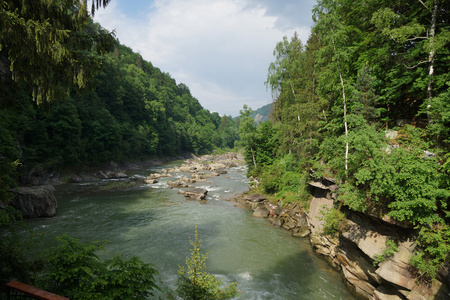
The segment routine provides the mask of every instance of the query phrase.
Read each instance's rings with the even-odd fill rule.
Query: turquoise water
[[[54,246],[54,237],[65,233],[84,242],[103,240],[109,241],[100,256],[106,258],[118,253],[127,257],[138,256],[146,262],[154,264],[159,273],[160,278],[168,288],[173,288],[176,282],[178,266],[184,264],[185,259],[190,253],[189,237],[193,237],[196,224],[203,241],[203,251],[209,251],[207,263],[208,271],[222,278],[225,283],[237,281],[242,299],[353,299],[342,282],[341,277],[325,262],[315,255],[307,239],[292,238],[286,231],[266,224],[265,220],[252,218],[250,210],[234,207],[235,203],[223,200],[247,190],[247,181],[244,168],[228,169],[228,174],[212,178],[209,183],[200,183],[195,185],[208,189],[208,200],[205,205],[197,201],[189,201],[175,189],[167,189],[167,182],[176,178],[166,178],[154,185],[146,185],[118,191],[104,190],[99,188],[106,183],[101,181],[84,184],[73,184],[60,186],[56,193],[58,201],[58,214],[55,218],[30,221],[29,224],[39,233],[45,233],[46,238],[45,247]],[[136,174],[146,175],[160,171],[160,168],[128,172],[129,175]]]

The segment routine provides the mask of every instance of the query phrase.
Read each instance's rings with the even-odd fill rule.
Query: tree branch
[[[422,61],[413,66],[409,67],[405,64],[402,64],[408,69],[413,69],[424,63],[428,63],[430,61],[426,60],[428,61]]]
[[[431,11],[422,0],[418,0],[430,13]]]

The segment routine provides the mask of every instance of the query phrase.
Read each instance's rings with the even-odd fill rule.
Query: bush
[[[157,272],[152,265],[144,263],[139,258],[134,257],[127,261],[122,257],[118,255],[109,260],[101,261],[95,253],[98,250],[103,249],[103,244],[99,242],[94,242],[86,244],[82,244],[75,239],[71,238],[66,234],[57,238],[60,244],[59,246],[50,250],[48,254],[48,266],[46,274],[40,280],[41,286],[45,290],[74,299],[143,299],[153,295],[154,289],[159,290],[159,288],[155,283],[155,276]]]
[[[325,223],[323,229],[323,233],[326,235],[335,235],[341,230],[345,220],[345,214],[339,210],[335,208],[332,208],[327,211],[325,205],[319,213],[323,216],[319,219],[326,222]]]

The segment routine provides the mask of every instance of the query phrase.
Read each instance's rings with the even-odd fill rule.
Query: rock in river
[[[46,186],[36,186],[32,187],[19,187],[16,192],[16,197],[12,200],[10,204],[15,208],[21,212],[24,218],[51,217],[56,216],[57,206],[57,202],[55,197],[51,189]]]

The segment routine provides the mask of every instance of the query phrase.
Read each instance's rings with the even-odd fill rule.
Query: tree
[[[38,1],[32,0],[2,0],[0,4],[0,58],[7,57],[8,63],[0,59],[1,69],[10,69],[12,77],[17,82],[24,81],[31,85],[33,98],[39,104],[68,96],[70,88],[81,89],[87,87],[101,66],[101,59],[97,55],[109,51],[115,42],[111,33],[93,24],[87,8],[87,0]],[[110,0],[97,0],[92,2],[91,13],[94,13],[96,7],[106,6]]]
[[[254,168],[256,169],[257,167],[256,161],[255,146],[256,132],[256,128],[254,124],[254,120],[251,116],[252,110],[247,105],[243,105],[243,110],[240,111],[240,117],[239,132],[241,143],[245,148],[245,158],[247,162],[251,161]]]
[[[203,254],[201,250],[201,238],[198,234],[197,225],[195,228],[195,237],[193,241],[190,237],[189,239],[190,243],[193,247],[191,250],[191,256],[186,258],[186,269],[180,266],[178,273],[179,277],[176,291],[179,297],[184,300],[221,300],[230,299],[238,296],[237,283],[233,283],[228,286],[222,288],[222,283],[220,279],[211,274],[207,273],[206,268],[206,263],[207,255]]]
[[[358,73],[355,83],[352,86],[352,91],[350,101],[350,112],[349,119],[352,118],[355,126],[362,124],[360,123],[373,124],[377,120],[380,115],[380,111],[375,106],[377,103],[378,97],[375,93],[374,84],[375,78],[371,74],[371,69],[368,65],[364,65]]]
[[[321,33],[324,46],[321,50],[323,57],[327,52],[331,52],[335,62],[334,66],[339,74],[339,80],[341,89],[343,104],[343,119],[346,139],[345,146],[345,170],[348,171],[348,157],[349,153],[348,134],[347,109],[347,103],[345,89],[343,69],[344,58],[348,59],[349,53],[347,53],[349,48],[342,46],[346,41],[348,29],[342,23],[339,18],[337,9],[338,5],[338,1],[332,0],[320,0],[314,8],[313,12],[315,16],[316,22],[315,30]]]

